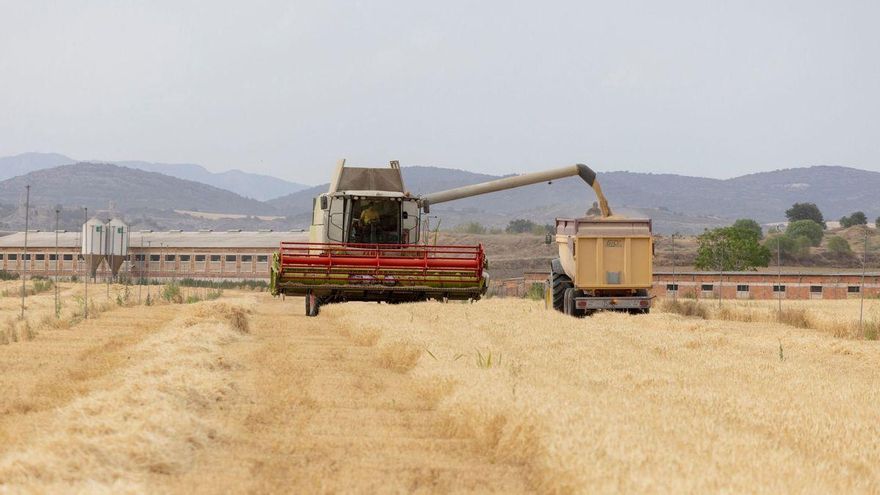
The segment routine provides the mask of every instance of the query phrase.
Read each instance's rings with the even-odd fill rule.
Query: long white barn
[[[282,241],[306,241],[309,233],[302,231],[250,231],[131,231],[129,235],[127,252],[119,270],[120,275],[136,278],[255,279],[269,279],[269,262]],[[83,255],[82,233],[78,232],[28,231],[27,236],[27,248],[25,252],[25,232],[20,232],[0,237],[0,270],[19,274],[26,270],[29,275],[85,277],[87,270],[87,264]],[[109,257],[98,266],[97,277],[106,277],[110,272],[108,265],[113,262]]]

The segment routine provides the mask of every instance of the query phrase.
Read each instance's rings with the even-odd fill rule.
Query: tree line
[[[745,271],[767,266],[775,254],[788,261],[802,258],[810,253],[810,247],[818,247],[824,238],[827,225],[824,216],[814,203],[796,203],[785,212],[788,223],[784,231],[778,227],[765,240],[763,230],[757,222],[751,219],[739,219],[731,226],[707,230],[698,237],[699,246],[695,263],[696,269],[704,270]],[[826,246],[829,253],[836,256],[848,256],[853,253],[847,239],[833,234],[827,240]],[[867,225],[867,217],[864,212],[858,211],[840,219],[840,225],[845,228],[860,225]],[[880,226],[880,216],[875,220],[875,226]]]

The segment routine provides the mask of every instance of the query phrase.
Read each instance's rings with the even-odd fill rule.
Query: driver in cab
[[[380,217],[380,213],[375,202],[369,202],[367,207],[362,210],[359,218],[362,225],[368,225],[373,224],[379,221]]]

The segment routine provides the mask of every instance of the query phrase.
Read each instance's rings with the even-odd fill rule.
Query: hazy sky
[[[581,161],[601,170],[627,170],[727,177],[747,172],[829,163],[880,171],[880,1],[647,1],[643,2],[383,1],[66,1],[0,0],[0,155],[50,150],[81,158],[200,163],[215,171],[231,168],[263,172],[306,183],[326,182],[337,158],[346,157],[356,165],[382,164],[390,160],[495,173],[520,172]]]

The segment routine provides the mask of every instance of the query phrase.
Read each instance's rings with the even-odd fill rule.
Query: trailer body
[[[652,299],[648,294],[652,284],[652,266],[653,254],[652,223],[650,219],[600,217],[556,218],[555,240],[559,251],[559,258],[552,262],[548,294],[548,305],[567,314],[578,316],[588,315],[597,310],[615,310],[646,313],[650,310]]]

